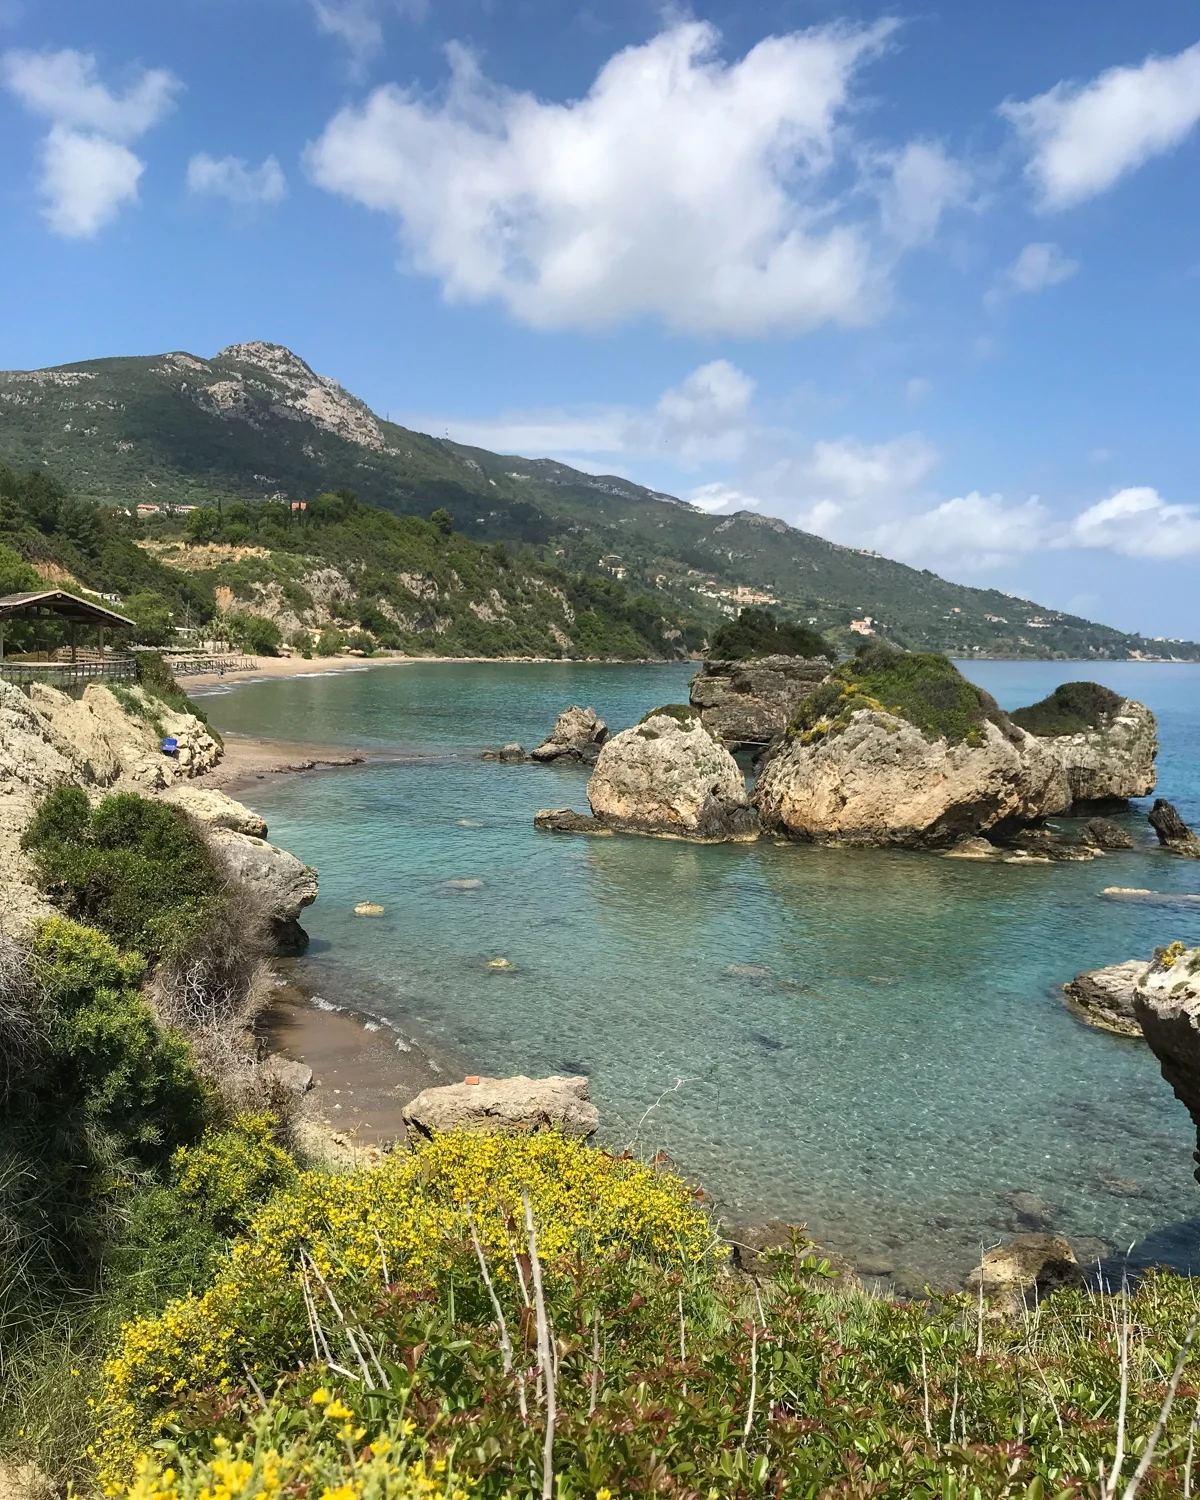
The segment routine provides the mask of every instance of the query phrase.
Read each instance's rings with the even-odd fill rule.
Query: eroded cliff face
[[[1158,1058],[1163,1077],[1189,1112],[1197,1130],[1197,1139],[1200,1146],[1200,948],[1187,949],[1179,942],[1159,950],[1135,989],[1133,1007],[1145,1039]],[[1200,1151],[1193,1154],[1200,1163]],[[1200,1167],[1195,1174],[1200,1182]]]
[[[708,732],[729,744],[765,744],[783,734],[799,702],[829,678],[831,666],[825,658],[772,656],[754,660],[730,662],[706,661],[689,685],[690,704],[699,712],[701,721]]]
[[[1006,825],[1026,824],[1065,811],[1072,800],[1061,761],[1036,738],[1012,726],[1005,732],[989,720],[980,727],[976,742],[926,738],[911,722],[886,712],[858,710],[843,730],[814,738],[798,735],[783,742],[768,760],[758,780],[753,799],[764,828],[813,841],[940,848]]]
[[[1126,698],[1106,726],[1070,735],[1044,737],[1041,742],[1058,757],[1065,771],[1073,801],[1120,800],[1148,796],[1156,787],[1157,725],[1154,714],[1144,704]]]
[[[654,712],[640,724],[615,736],[604,745],[586,791],[595,819],[615,830],[710,841],[745,840],[757,837],[758,823],[746,793],[745,779],[729,751],[713,739],[697,718],[681,718],[666,712]]]

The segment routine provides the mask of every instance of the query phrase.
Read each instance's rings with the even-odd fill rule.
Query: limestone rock
[[[638,725],[615,736],[603,748],[586,790],[595,818],[616,830],[712,842],[753,840],[758,834],[757,820],[748,800],[743,774],[727,748],[716,743],[698,719],[655,710]]]
[[[301,951],[307,944],[307,936],[297,922],[301,911],[315,900],[318,893],[317,871],[305,865],[294,855],[255,837],[218,826],[207,831],[207,844],[221,866],[256,896],[270,922],[278,946],[285,951]]]
[[[499,754],[500,761],[508,763],[522,763],[525,759],[525,753],[522,746],[517,743],[509,743],[502,747]]]
[[[1117,800],[1147,796],[1154,790],[1157,778],[1155,762],[1158,751],[1157,726],[1154,714],[1144,705],[1132,699],[1123,699],[1114,713],[1102,727],[1071,735],[1043,737],[1041,742],[1058,756],[1066,773],[1072,799],[1078,802]]]
[[[574,705],[560,714],[551,733],[543,743],[531,752],[532,759],[545,763],[561,760],[594,763],[602,746],[610,736],[606,722],[599,718],[591,707],[584,709]]]
[[[262,1065],[261,1070],[263,1075],[270,1080],[277,1082],[286,1091],[300,1097],[307,1093],[313,1086],[313,1069],[305,1063],[288,1059],[278,1055],[272,1055]]]
[[[594,817],[579,813],[569,808],[559,809],[540,809],[535,813],[534,824],[535,828],[546,831],[573,833],[581,833],[605,837],[613,837],[613,829],[602,823]]]
[[[199,822],[211,827],[220,827],[261,839],[265,838],[268,830],[265,820],[258,814],[221,791],[187,784],[182,784],[164,794],[164,800],[171,802]]]
[[[824,657],[808,658],[779,655],[746,661],[706,661],[689,685],[690,704],[699,711],[704,728],[728,744],[765,744],[783,734],[797,705],[827,678],[832,666]]]
[[[1107,850],[1130,849],[1134,847],[1134,841],[1130,834],[1111,819],[1096,817],[1088,820],[1084,825],[1082,836],[1085,842],[1093,844],[1098,848]]]
[[[1200,858],[1200,841],[1184,821],[1172,804],[1164,799],[1158,798],[1148,815],[1148,821],[1154,829],[1161,846],[1187,857]]]
[[[1134,1011],[1146,1040],[1158,1060],[1163,1076],[1196,1124],[1200,1146],[1200,947],[1188,949],[1178,942],[1157,951],[1134,992]],[[1200,1182],[1200,1169],[1194,1174]]]
[[[1137,985],[1149,966],[1145,960],[1131,960],[1121,963],[1081,973],[1062,987],[1072,1010],[1091,1025],[1121,1035],[1142,1039],[1142,1029],[1134,1012],[1134,997]]]
[[[403,1109],[405,1123],[426,1137],[459,1129],[480,1135],[500,1132],[523,1133],[552,1129],[573,1137],[589,1138],[598,1128],[599,1114],[590,1099],[588,1078],[582,1076],[533,1079],[523,1076],[501,1079],[481,1077],[477,1083],[464,1083],[425,1089]]]
[[[1011,1241],[988,1252],[967,1279],[966,1290],[976,1296],[981,1292],[992,1301],[994,1310],[1008,1315],[1020,1312],[1023,1302],[1031,1303],[1060,1288],[1081,1285],[1085,1278],[1068,1241],[1058,1235],[1047,1233],[1029,1233],[1015,1236]]]
[[[1071,801],[1065,773],[1058,758],[1033,736],[1011,725],[1005,732],[989,720],[981,726],[979,743],[927,740],[914,725],[896,715],[871,709],[854,711],[845,730],[806,742],[802,735],[787,739],[770,756],[756,785],[754,799],[764,828],[807,840],[918,847],[947,846],[1007,825],[1025,824],[1064,811]]]

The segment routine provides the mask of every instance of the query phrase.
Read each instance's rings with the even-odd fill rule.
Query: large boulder
[[[309,940],[297,921],[301,911],[316,899],[318,892],[317,873],[294,855],[263,840],[222,826],[208,826],[205,839],[219,865],[258,900],[280,951],[301,952]]]
[[[539,1080],[521,1076],[502,1079],[483,1077],[462,1083],[425,1089],[403,1109],[406,1125],[426,1137],[460,1129],[477,1135],[500,1132],[519,1133],[555,1130],[569,1136],[588,1138],[598,1129],[600,1115],[590,1099],[588,1079],[583,1076],[553,1076]]]
[[[615,830],[712,842],[751,840],[758,835],[757,819],[747,797],[744,776],[729,751],[713,739],[693,712],[675,706],[651,711],[638,725],[615,736],[603,747],[586,791],[595,818]]]
[[[179,807],[192,818],[207,827],[227,829],[259,839],[264,839],[268,831],[267,823],[261,816],[220,790],[184,783],[165,792],[162,799]]]
[[[560,714],[550,734],[545,741],[531,752],[532,759],[542,762],[552,762],[560,760],[594,763],[610,734],[605,721],[599,718],[590,706],[585,709],[573,705]]]
[[[1200,947],[1189,949],[1179,942],[1158,950],[1135,990],[1134,1012],[1147,1042],[1157,1058],[1164,1078],[1195,1122],[1200,1146]],[[1200,1150],[1194,1158],[1200,1163]],[[1200,1168],[1195,1175],[1200,1182]]]
[[[1200,858],[1200,842],[1170,801],[1158,798],[1147,817],[1155,832],[1161,846],[1185,857]]]
[[[1085,1276],[1068,1241],[1058,1235],[1046,1233],[1028,1233],[1015,1236],[1012,1240],[986,1253],[967,1279],[966,1290],[974,1296],[982,1296],[990,1301],[993,1312],[1008,1316],[1020,1314],[1024,1307],[1060,1288],[1083,1285]]]
[[[945,737],[929,738],[909,720],[881,709],[855,709],[845,724],[823,734],[797,733],[784,740],[768,760],[756,785],[754,799],[763,827],[806,840],[915,847],[941,847],[1003,827],[1029,823],[1064,811],[1071,800],[1062,764],[1036,738],[1016,728],[985,720],[971,737],[952,742]]]
[[[1147,961],[1137,959],[1081,973],[1062,987],[1072,1010],[1090,1025],[1121,1035],[1142,1039],[1142,1028],[1134,1009],[1134,998],[1137,986],[1148,967]]]
[[[747,661],[706,661],[689,685],[689,698],[709,733],[729,744],[765,744],[783,734],[798,703],[828,678],[832,667],[828,659],[776,655]]]
[[[1156,785],[1157,727],[1154,714],[1144,705],[1091,681],[1063,683],[1041,702],[1012,712],[1013,721],[1038,737],[1059,757],[1066,774],[1074,802],[1121,800],[1149,795]]]

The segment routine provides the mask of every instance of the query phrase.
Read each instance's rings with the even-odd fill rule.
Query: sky
[[[203,356],[253,338],[284,344],[396,422],[485,447],[621,474],[721,513],[747,508],[970,584],[997,587],[1152,636],[1200,638],[1200,18],[1194,0],[952,0],[929,6],[766,0],[674,6],[627,0],[109,0],[0,0],[0,368],[37,368],[104,356],[184,350]]]

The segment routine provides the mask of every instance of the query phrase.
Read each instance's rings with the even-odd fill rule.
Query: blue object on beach
[[[161,749],[164,754],[170,756],[175,756],[178,751],[178,741],[176,737],[168,736],[163,739],[161,743]]]

